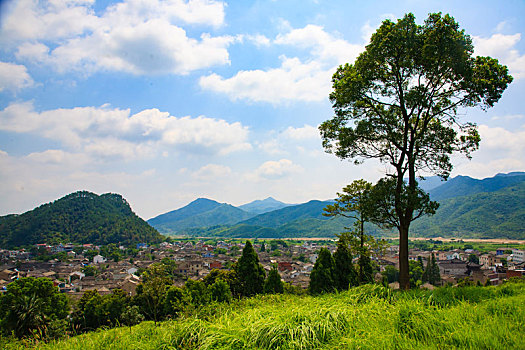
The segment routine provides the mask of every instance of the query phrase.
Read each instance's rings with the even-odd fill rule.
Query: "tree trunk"
[[[409,250],[408,249],[408,237],[409,227],[401,226],[399,228],[399,281],[400,289],[405,290],[410,289],[409,262],[408,255]]]

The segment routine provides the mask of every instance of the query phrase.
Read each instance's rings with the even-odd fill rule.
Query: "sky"
[[[364,1],[282,0],[278,1],[136,0],[33,0],[1,1],[0,6],[0,215],[24,212],[75,191],[86,190],[100,194],[110,192],[123,194],[138,215],[146,219],[183,206],[200,196],[237,205],[270,196],[288,203],[334,198],[340,189],[359,177],[373,182],[386,174],[385,166],[373,160],[357,166],[324,152],[317,126],[334,115],[329,99],[331,77],[338,65],[354,61],[384,19],[397,19],[412,11],[420,25],[430,12],[450,13],[473,40],[476,55],[488,55],[507,65],[514,80],[497,105],[487,111],[472,108],[461,112],[461,120],[477,122],[482,140],[471,161],[455,156],[452,176],[491,177],[498,173],[525,170],[525,113],[522,104],[525,94],[525,0],[477,1]]]

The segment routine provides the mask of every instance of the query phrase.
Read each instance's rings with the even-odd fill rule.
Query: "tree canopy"
[[[323,145],[327,152],[333,153],[339,158],[352,160],[358,164],[367,159],[377,159],[388,165],[387,177],[394,179],[395,186],[393,208],[397,220],[400,237],[400,284],[402,288],[409,288],[408,259],[408,232],[420,199],[417,189],[417,179],[423,172],[434,174],[446,179],[452,170],[451,155],[455,152],[463,153],[468,157],[479,147],[480,137],[474,123],[461,121],[458,115],[464,108],[477,106],[486,109],[493,106],[501,97],[503,92],[512,81],[506,66],[500,65],[497,60],[489,57],[473,56],[472,40],[451,16],[435,13],[429,15],[423,25],[416,24],[414,14],[407,14],[396,22],[386,19],[372,37],[364,52],[360,54],[354,63],[340,66],[333,76],[333,90],[330,97],[335,114],[333,118],[324,122],[320,126]]]

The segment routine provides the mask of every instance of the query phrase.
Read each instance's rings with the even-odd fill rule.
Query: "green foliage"
[[[270,271],[264,285],[264,292],[268,294],[272,294],[283,293],[284,291],[284,286],[279,273],[276,267],[274,266]]]
[[[236,274],[239,286],[239,293],[243,296],[251,296],[262,293],[263,291],[265,276],[265,270],[259,262],[259,258],[250,241],[247,240],[241,256],[234,267],[234,270]]]
[[[69,312],[69,305],[68,300],[64,294],[60,294],[58,290],[48,278],[36,278],[29,277],[18,279],[7,285],[7,290],[4,295],[0,298],[0,323],[3,332],[12,332],[17,337],[23,337],[35,332],[40,333],[45,335],[47,328],[55,321],[65,319]]]
[[[221,302],[230,302],[232,299],[232,293],[231,291],[228,283],[222,279],[218,278],[220,279],[216,279],[214,283],[209,287],[210,292],[212,301]]]
[[[395,292],[378,285],[361,286],[338,294],[325,294],[321,296],[265,295],[239,301],[229,305],[212,307],[218,312],[200,317],[190,317],[162,323],[156,328],[152,322],[144,322],[132,328],[132,333],[126,327],[88,334],[47,344],[39,343],[37,349],[72,349],[97,350],[105,348],[122,349],[268,349],[296,350],[303,349],[498,349],[502,348],[519,349],[525,348],[525,339],[523,335],[523,321],[525,317],[525,290],[523,282],[498,287],[438,288],[433,291],[415,290],[408,292]],[[435,295],[444,290],[458,290],[465,295],[477,292],[478,297],[468,300],[454,299],[460,295],[447,295],[446,299],[454,302],[441,306],[434,305]],[[7,349],[21,347],[20,343],[14,343],[12,347],[8,344]]]
[[[427,282],[435,286],[440,284],[441,282],[441,278],[440,274],[439,267],[436,262],[436,260],[434,254],[432,253],[430,261],[428,262],[422,277],[422,282]]]
[[[333,256],[334,260],[334,280],[335,288],[340,291],[346,290],[350,287],[356,286],[359,284],[358,280],[358,276],[353,264],[352,259],[352,254],[348,246],[348,242],[343,239],[339,239],[336,250]]]
[[[418,287],[422,284],[423,276],[423,272],[424,274],[423,268],[420,263],[416,261],[411,260],[409,261],[409,265],[410,287],[413,288]]]
[[[125,310],[121,313],[122,324],[129,326],[130,331],[131,333],[131,327],[142,322],[144,319],[144,315],[140,314],[139,307],[135,305],[134,306],[130,306],[128,305]]]
[[[336,287],[334,280],[334,273],[335,263],[333,258],[329,250],[325,248],[321,248],[317,259],[311,272],[310,277],[310,281],[308,289],[311,294],[315,295],[334,291]]]
[[[382,273],[382,274],[385,278],[388,284],[389,283],[398,282],[399,280],[399,270],[394,267],[395,266],[387,265]]]
[[[0,220],[0,246],[7,248],[41,243],[68,242],[102,244],[117,243],[128,245],[143,242],[155,243],[162,241],[162,236],[153,228],[135,214],[123,197],[117,194],[109,194],[98,195],[85,191],[70,194],[51,203],[45,204],[23,214],[4,217]]]

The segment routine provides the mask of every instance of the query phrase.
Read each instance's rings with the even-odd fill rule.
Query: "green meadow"
[[[35,348],[40,349],[80,349],[84,350],[135,349],[456,349],[525,349],[525,283],[521,282],[494,287],[444,287],[433,290],[418,290],[406,292],[393,291],[380,285],[365,285],[342,293],[317,296],[267,295],[237,301],[230,304],[213,304],[191,315],[182,316],[176,320],[162,322],[155,326],[153,322],[145,322],[132,327],[122,327],[94,332],[45,343],[33,340],[8,342],[4,338],[2,346],[7,349]]]

